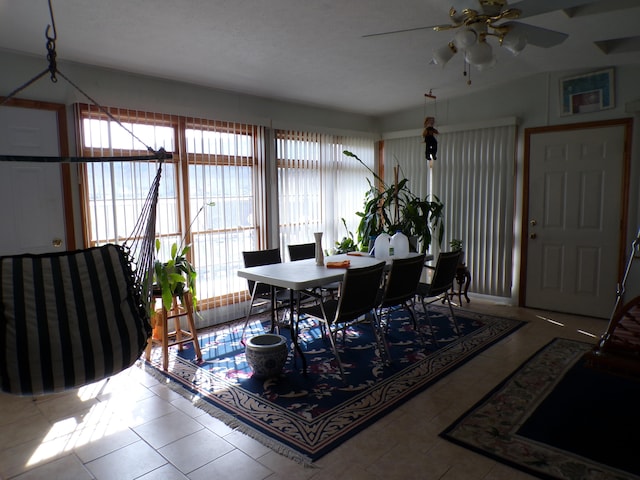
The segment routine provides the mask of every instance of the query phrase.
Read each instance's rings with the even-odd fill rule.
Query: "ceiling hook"
[[[47,25],[45,35],[48,41],[53,42],[57,40],[57,34],[51,1],[52,0],[48,0],[48,3],[51,21],[52,25]],[[50,35],[50,30],[52,29],[53,31],[53,36]]]

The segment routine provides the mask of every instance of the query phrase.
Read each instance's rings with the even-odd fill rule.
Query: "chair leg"
[[[417,319],[416,321],[416,316],[411,305],[408,302],[404,304],[404,307],[408,310],[413,322],[414,330],[418,331]]]
[[[379,317],[374,309],[372,312],[372,320],[371,325],[374,331],[374,332],[380,353],[381,358],[386,357],[386,362],[383,358],[383,363],[390,365],[392,362],[390,351],[386,337],[385,333],[383,331],[379,321]]]
[[[340,373],[342,379],[346,384],[346,379],[343,366],[337,347],[334,336],[328,323],[322,322],[326,324],[326,328],[329,330],[329,336],[331,344],[332,349],[337,361]]]
[[[456,319],[449,296],[447,295],[446,297],[449,308],[451,315],[451,320],[453,321],[455,328],[458,337],[461,337],[459,326]]]
[[[428,308],[424,298],[423,296],[422,299],[423,309],[425,313],[425,317],[426,317],[430,328],[431,334],[437,348],[439,348],[439,343],[436,336],[434,327],[429,315]]]
[[[245,332],[248,325],[252,310],[257,286],[257,282],[255,282],[253,288],[248,311],[243,327],[241,337],[241,343],[244,347],[245,343],[244,339],[245,335]]]

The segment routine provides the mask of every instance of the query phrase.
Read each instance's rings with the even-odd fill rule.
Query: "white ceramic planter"
[[[287,341],[285,337],[280,335],[267,333],[254,336],[248,339],[245,350],[246,359],[256,378],[267,378],[279,375],[287,360],[288,352]]]

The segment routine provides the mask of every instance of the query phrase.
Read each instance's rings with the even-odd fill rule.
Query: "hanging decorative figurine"
[[[425,143],[425,156],[427,160],[432,161],[437,159],[437,138],[434,136],[440,132],[432,126],[430,125],[425,127],[423,131],[423,135]],[[425,126],[428,119],[433,117],[428,117],[425,120]]]
[[[422,135],[425,143],[425,157],[429,162],[430,169],[432,167],[433,161],[437,159],[437,140],[435,136],[440,132],[434,127],[435,117],[429,116],[425,116]],[[430,98],[434,100],[434,106],[437,114],[436,96],[432,94],[431,89],[429,93],[425,93],[425,114],[426,112],[426,106],[427,98]]]

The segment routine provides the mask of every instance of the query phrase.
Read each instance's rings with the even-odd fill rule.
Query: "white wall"
[[[493,89],[474,92],[471,84],[468,95],[451,99],[437,98],[436,102],[432,102],[386,116],[379,120],[378,127],[387,136],[393,136],[393,132],[421,130],[425,114],[436,117],[436,126],[442,128],[454,127],[461,124],[481,125],[494,119],[517,117],[519,126],[516,159],[516,215],[514,227],[514,269],[514,280],[519,279],[521,213],[523,192],[524,132],[525,128],[597,121],[618,118],[634,117],[634,128],[632,142],[630,190],[628,209],[627,255],[640,226],[640,92],[640,65],[615,67],[615,108],[597,112],[566,116],[560,116],[560,82],[562,78],[586,72],[558,72],[535,75],[510,84],[497,86]],[[632,269],[627,285],[627,299],[640,294],[640,260]],[[517,283],[513,290],[512,303],[517,302]]]
[[[279,128],[312,128],[316,131],[366,133],[375,131],[375,120],[371,117],[245,95],[188,84],[65,62],[58,62],[59,70],[101,105],[127,108],[220,120],[243,122]],[[6,95],[32,78],[48,66],[44,57],[31,57],[0,50],[0,95]],[[91,103],[61,77],[54,85],[47,75],[20,93],[19,98],[59,103],[69,105],[77,102]]]
[[[97,101],[104,105],[208,118],[252,123],[280,128],[305,129],[324,132],[364,133],[376,138],[397,131],[421,129],[425,113],[425,105],[377,118],[267,99],[164,80],[64,62],[59,62],[59,69]],[[523,148],[524,128],[586,122],[615,118],[635,117],[634,125],[629,212],[629,232],[627,244],[631,243],[640,225],[640,168],[639,164],[640,126],[638,121],[640,93],[640,66],[622,66],[615,69],[615,109],[563,117],[559,115],[559,82],[561,78],[584,72],[559,72],[535,75],[507,85],[500,85],[493,89],[478,91],[471,84],[468,95],[452,99],[438,98],[437,102],[426,104],[426,115],[436,115],[436,125],[441,127],[472,123],[479,124],[498,118],[517,117],[519,122],[516,167],[517,172],[515,237],[514,244],[518,245],[521,217]],[[5,95],[47,67],[45,58],[22,56],[11,52],[0,51],[0,95]],[[62,78],[54,85],[46,76],[20,94],[20,98],[68,104],[88,101]],[[519,251],[513,253],[516,266],[519,262]]]

